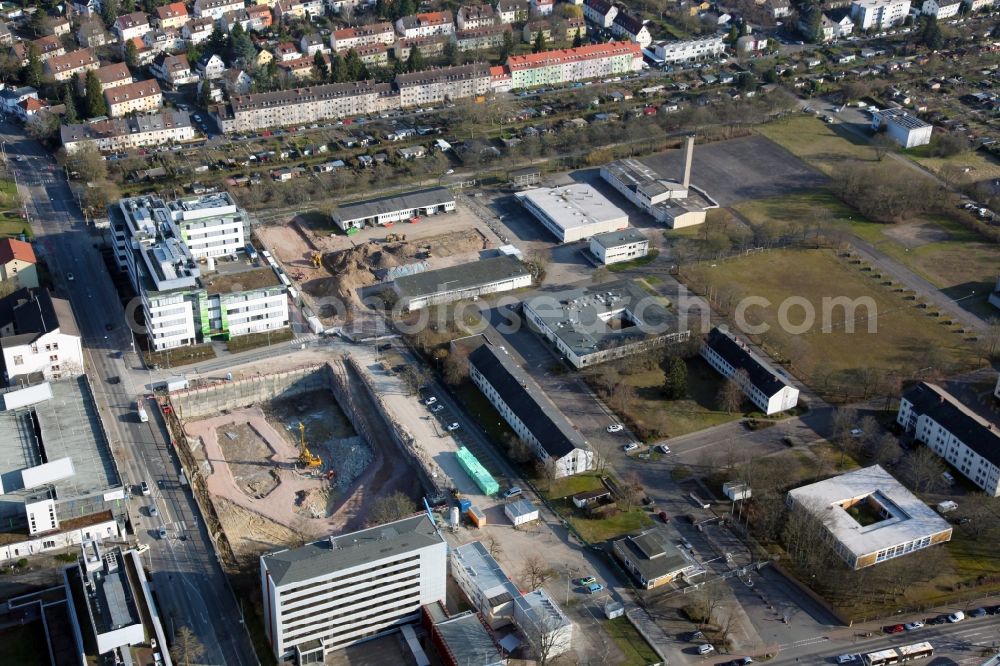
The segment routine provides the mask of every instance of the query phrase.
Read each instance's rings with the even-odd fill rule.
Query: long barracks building
[[[483,63],[440,68],[398,75],[392,83],[360,82],[328,84],[264,93],[235,96],[227,103],[213,108],[212,113],[224,133],[250,132],[273,127],[382,113],[387,110],[432,104],[484,95],[492,91],[526,88],[634,73],[641,69],[642,53],[639,45],[629,42],[612,42],[508,58],[508,65],[491,68]]]

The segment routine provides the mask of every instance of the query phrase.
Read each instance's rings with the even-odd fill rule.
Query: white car
[[[425,405],[428,406],[432,405],[437,402],[437,398],[433,396],[429,396],[424,402]]]
[[[662,444],[656,446],[656,450],[663,454],[670,454],[671,452],[670,448],[666,445]]]
[[[960,622],[965,619],[965,615],[962,611],[958,611],[947,616],[948,623],[956,623]]]
[[[904,624],[904,628],[908,631],[916,630],[923,627],[924,623],[920,621],[916,621]]]
[[[699,645],[697,649],[697,653],[701,655],[706,655],[711,653],[715,651],[715,647],[711,644],[706,643]]]
[[[623,425],[615,423],[607,426],[607,432],[612,433],[619,432],[623,430]]]
[[[837,664],[845,664],[852,663],[856,660],[857,656],[854,654],[842,654],[837,657]]]
[[[631,442],[623,446],[624,452],[629,453],[638,449],[639,445],[635,442]]]
[[[861,437],[863,433],[862,429],[857,428],[853,428],[850,432],[851,436],[856,439]]]
[[[457,430],[460,428],[460,424],[456,422],[453,422],[446,427],[449,432]]]

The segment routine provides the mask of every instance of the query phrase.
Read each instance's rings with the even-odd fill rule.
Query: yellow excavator
[[[299,462],[307,468],[312,468],[319,467],[323,464],[320,458],[311,453],[306,443],[305,436],[305,428],[304,424],[300,422],[298,427],[300,432],[300,451]]]
[[[311,258],[314,268],[319,268],[322,264],[322,256],[320,252],[314,252],[311,256]]]

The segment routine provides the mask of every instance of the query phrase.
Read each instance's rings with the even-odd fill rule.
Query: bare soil
[[[247,423],[220,426],[217,430],[217,436],[227,462],[240,489],[250,497],[263,498],[277,487],[279,481],[275,473],[272,458],[274,452],[257,430]]]

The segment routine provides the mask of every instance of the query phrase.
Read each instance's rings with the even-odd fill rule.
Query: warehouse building
[[[259,558],[265,631],[277,660],[295,658],[298,663],[322,663],[327,654],[353,644],[395,631],[402,625],[419,621],[422,606],[445,599],[448,546],[427,514],[423,514],[357,532],[325,538],[298,548],[273,552]]]
[[[455,198],[447,188],[437,187],[408,193],[401,195],[390,196],[350,203],[337,206],[332,215],[333,221],[344,231],[348,233],[355,229],[360,229],[367,225],[372,226],[384,226],[403,221],[413,221],[420,218],[446,212],[454,212],[456,208]]]
[[[593,454],[587,441],[526,372],[516,364],[505,350],[484,344],[469,355],[469,370],[470,378],[520,438],[531,447],[535,455],[550,471],[555,479],[587,471],[594,465]]]
[[[700,352],[701,356],[718,372],[725,377],[735,379],[746,397],[765,414],[770,415],[794,408],[798,402],[799,390],[791,385],[773,368],[728,331],[720,328],[715,328],[707,335]]]
[[[524,207],[530,212],[562,243],[569,243],[589,238],[597,234],[624,229],[628,226],[628,215],[591,186],[586,184],[575,184],[553,188],[538,188],[519,193],[515,195]]]
[[[479,613],[470,610],[451,617],[443,603],[437,602],[423,607],[423,625],[429,635],[435,651],[443,666],[504,666],[507,662],[502,653],[495,635]]]
[[[993,424],[972,411],[960,402],[946,390],[934,384],[921,382],[904,393],[900,400],[897,422],[906,432],[913,432],[914,439],[923,443],[991,497],[1000,496],[1000,435]]]
[[[649,240],[637,229],[629,227],[620,231],[607,232],[593,236],[590,241],[590,252],[601,264],[606,265],[638,259],[648,255]]]
[[[530,286],[532,282],[531,272],[514,256],[504,255],[487,259],[400,277],[394,281],[394,289],[401,307],[409,311],[464,299],[475,299],[483,295],[509,291]]]
[[[575,368],[579,368],[628,356],[689,339],[691,331],[679,329],[679,320],[655,298],[630,279],[590,287],[583,287],[535,296],[523,302],[523,312],[531,327],[555,346]]]
[[[792,490],[788,494],[787,503],[791,511],[806,511],[821,526],[835,552],[854,570],[860,569],[950,540],[953,531],[948,522],[907,489],[878,464]]]
[[[681,228],[703,223],[707,217],[707,211],[719,206],[707,193],[691,184],[691,173],[693,162],[694,136],[688,136],[685,142],[684,171],[681,181],[665,179],[653,169],[635,159],[626,159],[613,162],[601,167],[602,178],[638,207],[671,228]]]
[[[872,123],[872,129],[877,132],[884,129],[887,135],[903,148],[909,148],[930,144],[933,127],[919,118],[910,114],[904,109],[887,109],[873,114]]]

